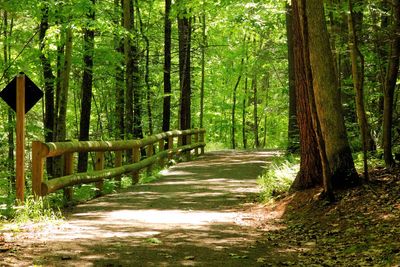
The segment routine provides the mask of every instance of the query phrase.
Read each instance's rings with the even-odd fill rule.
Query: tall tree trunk
[[[254,144],[255,148],[259,148],[260,146],[258,130],[259,130],[258,119],[258,101],[257,82],[257,76],[258,75],[254,74],[251,85],[253,92],[253,115],[254,125],[253,129],[254,137]]]
[[[14,111],[8,107],[7,110],[7,137],[8,149],[7,170],[9,173],[8,177],[10,186],[9,189],[10,192],[15,192],[16,187],[15,186],[15,178],[14,155],[14,127],[15,123],[14,116]],[[9,74],[7,70],[9,68],[10,60],[10,53],[9,53],[11,49],[10,44],[8,38],[11,37],[13,22],[9,27],[8,20],[8,12],[3,10],[3,32],[4,38],[3,42],[4,44],[3,48],[4,64],[4,70],[5,68],[4,77],[7,84],[8,84],[10,80]]]
[[[73,35],[71,27],[66,28],[65,41],[65,53],[64,58],[63,67],[60,73],[59,85],[60,87],[56,98],[57,108],[56,112],[57,116],[55,128],[56,128],[55,135],[55,141],[61,142],[66,140],[66,120],[68,99],[69,83],[71,67],[72,53],[72,45]],[[60,157],[54,158],[54,176],[57,177],[62,176],[63,172],[63,162]]]
[[[332,175],[332,185],[335,187],[346,187],[352,185],[357,184],[359,180],[358,175],[355,169],[347,136],[340,98],[340,92],[337,84],[337,80],[332,53],[330,49],[328,32],[326,27],[323,2],[319,0],[308,0],[306,4],[306,14],[308,22],[308,35],[310,58],[313,80],[313,87],[315,98],[316,107],[323,137],[325,144],[326,152]]]
[[[248,85],[248,78],[246,75],[245,80],[244,89],[244,93],[242,105],[242,134],[243,148],[246,149],[247,149],[247,142],[246,125],[246,111],[247,105],[246,100],[248,96],[247,97]]]
[[[367,120],[367,116],[365,111],[364,98],[364,66],[365,68],[364,58],[363,54],[360,52],[358,44],[359,42],[358,36],[361,29],[361,20],[360,16],[363,16],[359,12],[355,13],[353,9],[353,0],[349,0],[349,9],[350,13],[348,19],[349,37],[350,57],[351,55],[352,69],[353,85],[355,90],[356,100],[356,109],[358,120],[359,125],[361,132],[361,138],[363,150],[364,164],[364,179],[368,180],[368,172],[367,155],[367,151],[372,149],[369,145],[372,139],[373,143],[372,137],[369,130],[369,125]]]
[[[49,60],[46,56],[44,52],[45,46],[45,39],[46,33],[49,27],[48,17],[49,7],[45,2],[45,6],[42,9],[42,16],[40,25],[39,40],[40,59],[42,66],[45,85],[44,87],[45,105],[44,126],[45,130],[44,131],[45,141],[50,142],[54,141],[55,120],[54,97],[54,87],[55,77],[53,74],[52,68]],[[46,166],[48,175],[53,176],[53,158],[46,158]]]
[[[299,149],[299,130],[297,125],[296,116],[296,100],[295,77],[294,65],[293,40],[293,28],[292,30],[293,22],[293,11],[291,6],[287,3],[286,12],[286,26],[287,32],[288,54],[288,67],[289,89],[289,102],[288,135],[288,144],[287,148],[288,152],[293,153],[297,152]]]
[[[79,138],[80,141],[89,141],[89,134],[90,122],[92,97],[93,77],[93,66],[94,44],[94,30],[89,27],[84,29],[84,49],[83,56],[84,66],[81,89],[81,93],[82,97],[81,102],[81,110]],[[87,172],[88,157],[88,153],[79,153],[78,164],[78,172]],[[95,19],[95,15],[94,6],[96,2],[95,0],[91,0],[92,5],[88,14],[88,19],[92,21],[87,23],[94,23]]]
[[[241,68],[240,73],[234,87],[233,92],[233,102],[231,116],[232,121],[231,138],[232,149],[235,149],[236,147],[235,134],[236,123],[235,125],[235,113],[236,109],[237,93],[237,89],[241,80],[242,76],[242,68],[244,61],[244,60],[242,57],[241,64]]]
[[[138,0],[135,0],[138,19],[139,20],[140,30],[142,37],[145,42],[145,77],[144,77],[146,88],[146,105],[148,118],[148,122],[149,134],[152,135],[153,133],[153,119],[152,115],[151,98],[151,94],[152,96],[149,78],[149,63],[150,43],[149,39],[145,33],[143,28],[143,24],[141,16],[140,8],[139,7]]]
[[[68,27],[66,31],[66,35],[65,52],[63,68],[62,75],[61,88],[59,102],[59,107],[57,119],[57,141],[65,141],[66,137],[66,119],[68,99],[69,83],[71,67],[72,59],[72,41],[73,37],[72,28]]]
[[[383,127],[383,138],[384,158],[386,167],[389,168],[393,167],[395,164],[392,153],[392,137],[393,115],[394,88],[395,90],[399,69],[400,45],[400,0],[392,0],[393,6],[393,37],[391,41],[391,45],[388,59],[388,63],[385,80],[384,93]]]
[[[165,5],[164,28],[164,74],[163,78],[164,86],[163,109],[163,120],[162,129],[164,132],[170,130],[170,125],[171,103],[171,21],[169,17],[170,15],[171,4],[171,0],[165,0]]]
[[[269,100],[268,92],[270,88],[270,77],[269,73],[266,73],[263,80],[264,80],[265,99],[263,116],[264,118],[264,124],[263,139],[263,143],[262,147],[265,148],[266,148],[267,142],[267,130],[268,112],[268,98]]]
[[[201,74],[200,95],[200,128],[204,127],[203,119],[204,121],[204,96],[205,76],[205,52],[207,43],[206,34],[206,16],[205,5],[205,1],[203,1],[203,8],[202,13],[203,11],[202,18],[202,34],[201,55]]]
[[[116,107],[115,105],[116,121],[115,138],[118,139],[123,140],[125,135],[124,108],[125,104],[124,89],[124,70],[123,66],[124,64],[124,60],[122,60],[116,64],[115,71],[115,81]],[[124,21],[122,8],[123,4],[123,0],[114,0],[115,14],[115,25],[124,25]],[[114,39],[114,48],[117,53],[121,55],[122,59],[124,55],[124,40],[120,39],[120,38],[116,32]]]
[[[181,91],[180,104],[180,130],[189,129],[191,126],[191,50],[191,31],[192,33],[191,24],[191,18],[187,18],[187,12],[183,10],[183,13],[178,16],[179,45],[179,67],[180,87]],[[186,144],[186,140],[184,140],[184,144]]]
[[[300,170],[295,179],[291,187],[292,190],[302,190],[319,186],[323,184],[323,179],[322,166],[320,152],[318,148],[318,141],[315,129],[313,123],[311,106],[312,104],[310,92],[312,92],[312,78],[306,73],[311,73],[310,65],[306,64],[307,58],[305,54],[306,45],[304,39],[299,10],[298,0],[293,0],[292,3],[293,20],[291,33],[293,33],[293,49],[294,61],[295,85],[297,118],[297,122],[299,130],[300,142]]]
[[[126,132],[125,134],[127,139],[133,139],[133,119],[134,115],[133,106],[134,77],[134,60],[133,41],[130,35],[133,34],[133,26],[134,22],[133,13],[133,0],[123,0],[123,7],[124,27],[129,34],[125,35],[124,39],[124,43],[125,63],[126,67],[125,76],[126,88],[125,105],[126,103],[125,112],[126,110],[125,119],[125,128]],[[130,157],[131,152],[128,152],[128,161]]]

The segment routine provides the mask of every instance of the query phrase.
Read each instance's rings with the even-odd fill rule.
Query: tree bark
[[[296,98],[295,77],[294,62],[293,41],[293,11],[291,6],[287,3],[286,12],[286,26],[287,32],[288,54],[288,67],[289,89],[289,101],[288,134],[288,143],[287,150],[291,153],[295,153],[299,151],[299,131],[296,119]]]
[[[14,112],[11,108],[7,107],[7,134],[8,148],[7,171],[9,172],[8,177],[10,185],[10,192],[15,192],[16,188],[15,172],[14,161],[14,152],[15,148],[14,143],[14,124],[15,126]],[[8,39],[11,35],[13,26],[12,22],[9,27],[8,19],[9,20],[7,11],[3,11],[3,26],[4,44],[3,48],[4,64],[4,70],[5,68],[4,77],[7,84],[8,84],[10,80],[9,74],[7,70],[9,66],[10,62],[10,52],[11,48]]]
[[[148,126],[149,132],[148,130],[149,135],[153,135],[153,126],[152,107],[151,102],[152,96],[149,77],[149,64],[150,42],[148,36],[145,34],[139,6],[138,1],[139,0],[135,0],[138,19],[139,21],[139,26],[142,37],[145,43],[145,72],[144,77],[146,88],[146,106],[148,118]]]
[[[163,123],[162,128],[163,132],[169,131],[170,129],[171,100],[171,21],[169,17],[170,15],[171,4],[171,0],[165,0],[165,4],[164,27],[164,74],[163,78],[164,86],[163,109]]]
[[[237,89],[241,80],[242,76],[242,69],[240,71],[240,73],[234,87],[233,92],[233,102],[231,116],[232,121],[231,138],[232,149],[235,149],[236,147],[235,134],[236,123],[235,125],[235,116],[237,97]],[[241,69],[242,67],[244,62],[244,60],[242,57],[241,63]]]
[[[205,5],[205,1],[203,1],[203,8],[202,13],[203,11],[202,18],[202,34],[201,55],[201,75],[200,96],[200,128],[204,127],[203,119],[204,121],[204,96],[205,76],[205,53],[207,40],[206,33],[206,16]]]
[[[306,73],[311,73],[310,65],[306,64],[307,58],[305,54],[306,45],[304,39],[300,16],[298,1],[294,0],[292,5],[293,19],[292,27],[293,39],[293,52],[294,60],[293,64],[295,76],[295,86],[297,119],[297,123],[299,131],[300,143],[300,170],[291,186],[291,190],[302,190],[319,186],[323,184],[323,176],[320,152],[318,148],[318,141],[313,122],[313,117],[311,107],[314,103],[310,101],[313,96],[309,95],[312,90],[312,77]]]
[[[400,0],[392,0],[393,6],[393,37],[391,43],[385,79],[384,94],[383,124],[383,140],[384,156],[385,164],[387,168],[392,168],[395,164],[392,153],[392,137],[393,115],[393,110],[394,92],[398,75],[399,69],[400,45]]]
[[[253,92],[253,115],[254,125],[253,129],[254,137],[254,144],[255,148],[259,148],[260,146],[258,131],[259,130],[258,123],[258,101],[257,82],[257,76],[258,75],[254,74],[251,85]]]
[[[83,55],[84,66],[81,89],[81,93],[82,97],[81,102],[81,111],[80,124],[79,141],[89,141],[89,135],[90,121],[92,97],[93,77],[93,66],[94,44],[94,30],[88,27],[84,29],[84,50]],[[78,162],[78,172],[87,172],[88,157],[88,153],[79,153]],[[95,21],[95,15],[94,6],[96,2],[95,0],[91,0],[92,5],[88,14],[88,19],[92,21],[90,23]]]
[[[45,39],[46,33],[49,27],[48,16],[49,8],[45,2],[45,5],[42,9],[42,16],[40,25],[39,40],[40,59],[42,66],[45,85],[44,86],[44,99],[45,103],[44,122],[44,136],[46,142],[50,142],[54,141],[55,122],[54,93],[54,87],[55,77],[53,74],[51,65],[49,60],[44,52],[45,46]],[[46,158],[46,167],[48,175],[53,176],[53,158]]]
[[[124,40],[125,66],[126,64],[125,78],[126,86],[125,105],[126,103],[125,112],[125,128],[126,132],[125,135],[127,139],[133,139],[133,119],[134,115],[133,106],[133,98],[134,82],[133,78],[134,74],[134,65],[133,42],[131,35],[125,35]],[[123,7],[124,27],[129,34],[133,34],[133,0],[123,0]],[[130,153],[128,151],[128,158]]]
[[[125,104],[125,100],[124,79],[124,70],[123,66],[124,64],[124,60],[121,60],[121,62],[117,63],[115,69],[115,84],[116,104],[115,109],[116,117],[115,138],[123,140],[125,135],[124,108]],[[114,23],[117,25],[119,24],[123,26],[124,24],[123,12],[122,8],[123,4],[123,0],[114,0],[115,14],[115,19]],[[114,39],[114,48],[116,53],[120,54],[122,59],[124,56],[124,40],[119,37],[116,32]]]
[[[191,18],[187,18],[187,12],[183,10],[183,14],[180,14],[178,18],[179,44],[179,67],[180,87],[181,91],[180,104],[180,128],[182,130],[191,128],[191,50],[191,31],[192,33],[191,24]],[[187,144],[185,139],[183,144]]]
[[[326,152],[332,175],[332,185],[335,187],[346,187],[357,184],[359,181],[358,175],[355,169],[347,136],[342,109],[333,58],[329,43],[329,38],[326,26],[323,3],[319,0],[308,0],[306,4],[306,14],[308,21],[308,37],[310,58],[313,80],[313,87],[317,112],[325,145]]]
[[[367,116],[365,111],[364,98],[364,67],[365,69],[364,57],[360,50],[358,45],[359,41],[358,37],[361,26],[360,24],[361,20],[356,18],[363,15],[358,13],[357,15],[353,8],[353,0],[349,0],[349,11],[350,13],[348,18],[349,38],[349,42],[350,54],[352,65],[352,70],[353,84],[355,92],[356,98],[356,110],[358,119],[358,123],[360,128],[361,134],[361,138],[363,153],[364,161],[363,159],[364,167],[364,179],[368,181],[368,173],[367,154],[368,150],[372,150],[369,146],[373,141],[369,129],[370,128],[367,120]]]

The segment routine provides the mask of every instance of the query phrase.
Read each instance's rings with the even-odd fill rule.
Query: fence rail
[[[55,142],[45,143],[38,141],[32,142],[32,189],[35,196],[43,196],[61,189],[64,189],[68,198],[71,198],[72,194],[71,186],[75,185],[96,182],[97,189],[102,190],[103,182],[104,179],[115,178],[120,181],[121,174],[131,173],[134,184],[139,180],[139,171],[145,168],[151,168],[152,165],[158,162],[162,165],[166,157],[171,159],[173,155],[185,152],[189,158],[192,149],[196,155],[204,153],[205,142],[204,141],[205,129],[190,129],[188,130],[175,130],[154,135],[137,140],[115,141],[83,141]],[[83,173],[74,173],[74,154],[79,152],[96,152],[94,170]],[[62,156],[64,161],[64,171],[63,176],[49,180],[45,179],[44,172],[45,158]],[[104,152],[115,152],[114,168],[104,169]],[[128,151],[132,150],[132,162],[122,166],[123,151]],[[141,159],[141,149],[146,149],[146,157]],[[155,154],[156,146],[158,146],[158,150]]]

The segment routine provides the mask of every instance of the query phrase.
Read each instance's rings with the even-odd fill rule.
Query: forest
[[[39,140],[45,142],[133,140],[172,130],[206,129],[206,152],[230,149],[240,151],[280,151],[280,160],[272,168],[284,170],[294,167],[294,172],[281,190],[270,167],[262,174],[264,194],[274,195],[317,188],[321,190],[319,199],[331,203],[341,199],[342,190],[375,183],[384,176],[388,188],[399,189],[400,135],[400,87],[399,71],[400,49],[400,0],[279,0],[215,0],[174,0],[48,0],[0,0],[0,89],[4,88],[22,71],[43,91],[44,96],[26,115],[26,200],[31,198],[32,141]],[[15,215],[16,186],[15,175],[16,113],[4,101],[0,101],[0,220],[12,219]],[[78,173],[96,169],[96,159],[92,153],[79,153],[75,167]],[[45,172],[49,180],[64,174],[61,160],[47,159]],[[399,211],[399,197],[392,196],[392,209]],[[125,162],[132,161],[132,152],[124,155]],[[62,202],[62,193],[51,202]]]

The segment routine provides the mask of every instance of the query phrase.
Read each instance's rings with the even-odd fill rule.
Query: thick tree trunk
[[[389,168],[393,167],[395,164],[392,153],[392,137],[393,115],[394,88],[395,90],[399,69],[400,45],[400,0],[393,0],[393,13],[394,17],[393,26],[393,38],[391,44],[388,60],[388,65],[386,73],[385,83],[384,90],[384,98],[383,121],[383,138],[384,158],[386,167]]]
[[[170,130],[170,125],[171,103],[171,21],[169,17],[170,15],[171,4],[171,0],[165,0],[165,4],[164,27],[164,75],[163,79],[164,85],[163,110],[163,123],[162,128],[163,132]]]
[[[325,144],[326,152],[332,175],[332,185],[335,187],[345,187],[359,183],[358,175],[355,169],[347,136],[340,98],[340,92],[337,83],[337,79],[335,71],[333,57],[330,49],[328,32],[326,27],[323,2],[316,0],[308,0],[306,4],[306,14],[308,21],[308,35],[310,58],[313,80],[313,87],[315,98],[316,107],[323,137]]]
[[[288,67],[289,89],[289,102],[288,135],[288,144],[287,148],[288,152],[293,153],[297,152],[299,149],[299,130],[297,125],[296,116],[296,98],[295,79],[293,43],[293,16],[293,11],[291,6],[287,4],[286,13],[286,26],[287,32],[288,54]]]
[[[179,70],[181,95],[180,102],[180,128],[182,130],[191,128],[191,67],[191,55],[190,51],[191,47],[191,18],[186,17],[186,11],[182,14],[178,17],[179,43]],[[186,144],[184,139],[184,144]]]
[[[87,28],[84,31],[84,50],[83,55],[84,66],[81,89],[81,93],[82,97],[81,102],[81,111],[80,124],[79,141],[89,141],[89,134],[90,122],[92,97],[93,75],[93,66],[94,44],[94,30]],[[88,153],[79,153],[78,164],[78,172],[87,172],[88,157]],[[95,14],[94,10],[95,0],[91,0],[92,6],[88,14],[88,18],[94,22],[95,18]]]
[[[297,118],[300,140],[300,170],[295,179],[291,187],[292,190],[302,190],[319,186],[323,184],[323,178],[321,158],[316,134],[316,130],[313,125],[311,105],[313,104],[309,92],[313,91],[307,87],[312,87],[312,81],[307,73],[311,73],[310,65],[305,63],[306,57],[304,52],[306,48],[303,38],[301,22],[297,0],[293,1],[293,22],[292,26],[293,40],[294,69],[295,77],[295,85]]]

